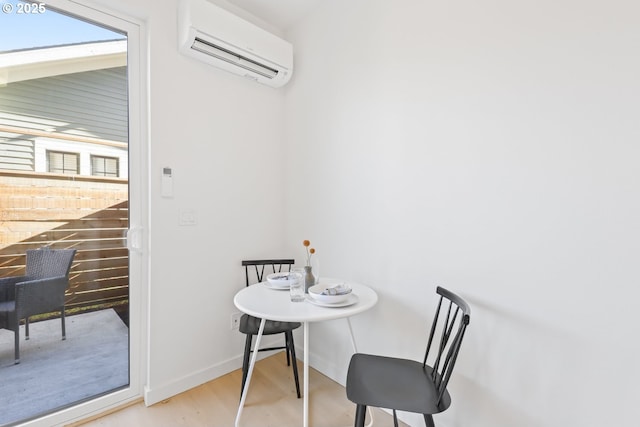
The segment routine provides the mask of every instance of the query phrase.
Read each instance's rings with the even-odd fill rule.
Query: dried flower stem
[[[307,266],[311,266],[311,256],[315,253],[315,249],[314,248],[310,248],[310,241],[308,240],[304,240],[303,243],[304,248],[305,246],[306,252],[306,264]]]

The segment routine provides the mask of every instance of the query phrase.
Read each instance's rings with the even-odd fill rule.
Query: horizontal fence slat
[[[100,308],[112,306],[119,306],[128,304],[128,298],[123,296],[117,296],[110,298],[101,298],[93,300],[89,298],[84,299],[80,299],[76,301],[71,301],[66,303],[65,307],[67,312],[76,310],[83,311],[90,308]]]
[[[119,278],[124,277],[128,277],[128,265],[114,268],[104,269],[85,271],[76,271],[78,270],[72,272],[73,281],[80,283],[81,282],[86,282],[98,284],[100,282],[105,280],[109,280],[114,277],[118,277]]]
[[[128,296],[129,292],[129,286],[113,286],[109,288],[92,290],[91,289],[85,290],[74,290],[66,295],[68,302],[73,303],[77,305],[79,301],[85,301],[87,300],[96,301],[102,298],[107,299]]]
[[[102,269],[121,268],[128,265],[128,257],[121,258],[117,257],[116,258],[94,259],[80,260],[74,259],[75,271],[89,271],[98,269]]]

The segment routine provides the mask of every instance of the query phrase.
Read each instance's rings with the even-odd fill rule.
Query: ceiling
[[[245,10],[255,16],[283,31],[285,31],[297,22],[306,16],[319,4],[321,0],[227,0],[228,2]]]

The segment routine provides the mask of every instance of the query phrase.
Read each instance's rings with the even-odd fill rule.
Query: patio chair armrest
[[[62,309],[64,305],[64,293],[68,286],[68,277],[64,276],[58,276],[58,277],[30,280],[17,283],[15,289],[16,310],[18,313],[18,318],[22,318],[36,314],[39,314]]]
[[[28,279],[27,276],[14,276],[12,277],[8,277],[0,278],[0,301],[11,301],[15,299],[15,284]]]

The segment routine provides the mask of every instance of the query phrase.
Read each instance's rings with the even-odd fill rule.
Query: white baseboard
[[[171,382],[160,385],[152,388],[145,386],[144,391],[144,397],[145,405],[149,406],[162,401],[200,385],[226,374],[242,366],[242,357],[236,357],[223,362],[195,372]]]
[[[346,383],[346,377],[344,377],[344,368],[333,363],[332,363],[326,359],[316,355],[313,353],[309,353],[309,364],[310,366],[324,375],[330,378],[344,387]],[[296,354],[299,360],[303,360],[304,356],[303,348],[296,345]]]
[[[152,405],[198,386],[227,374],[242,367],[242,355],[237,356],[188,375],[171,382],[160,385],[152,388],[147,386],[144,387],[144,401],[146,406]],[[274,355],[275,351],[266,351],[258,353],[258,360]],[[238,384],[238,393],[240,393],[240,384]]]

